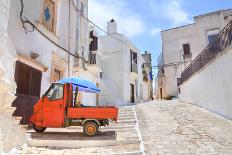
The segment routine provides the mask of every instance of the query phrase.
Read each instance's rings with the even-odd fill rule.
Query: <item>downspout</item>
[[[70,24],[71,26],[70,21],[70,17],[71,15],[70,10],[71,12],[70,7],[71,9],[70,4],[71,6],[70,0],[69,1],[69,11],[68,24],[68,51],[72,52],[70,51],[71,47],[70,42],[71,38],[70,33],[71,35],[70,30]],[[68,77],[70,77],[70,56],[68,53]]]

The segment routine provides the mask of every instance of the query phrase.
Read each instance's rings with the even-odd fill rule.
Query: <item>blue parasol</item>
[[[57,81],[57,83],[63,83],[61,84],[70,83],[74,86],[73,87],[74,91],[76,87],[78,87],[78,91],[81,91],[93,93],[99,93],[100,91],[100,89],[92,82],[88,80],[82,79],[84,78],[77,77],[74,77],[70,78],[65,78],[61,80]]]

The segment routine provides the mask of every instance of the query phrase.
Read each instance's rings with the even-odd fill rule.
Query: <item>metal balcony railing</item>
[[[189,65],[181,74],[181,79],[178,79],[178,85],[182,84],[185,81],[191,77],[191,76],[202,68],[209,62],[217,56],[217,54],[221,52],[226,48],[231,45],[232,39],[232,21],[230,21],[219,33],[215,38],[212,43],[208,44],[204,50],[192,61]]]

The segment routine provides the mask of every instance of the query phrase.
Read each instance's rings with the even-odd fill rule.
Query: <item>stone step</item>
[[[115,153],[109,155],[143,155],[145,153],[138,151],[140,152],[129,152],[119,153]]]
[[[118,114],[118,117],[126,117],[135,116],[135,114],[133,113],[130,114],[126,113],[124,114]]]
[[[134,112],[134,110],[132,109],[119,109],[118,112]]]
[[[136,119],[121,119],[117,121],[119,123],[117,124],[128,123],[136,123],[137,122]]]
[[[118,111],[119,114],[134,114],[134,111]]]
[[[36,147],[48,147],[57,148],[61,149],[61,148],[65,149],[76,148],[85,148],[96,147],[113,146],[121,145],[134,144],[139,144],[140,142],[140,140],[139,139],[135,139],[119,140],[101,140],[103,139],[97,140],[85,140],[81,139],[75,140],[46,140],[34,139],[36,140],[29,139],[27,143],[29,145],[27,146]]]
[[[135,120],[135,115],[134,114],[132,115],[120,115],[119,114],[118,119],[127,119],[134,118]]]
[[[128,128],[132,127],[130,128],[136,127],[136,124],[119,124],[115,125],[111,125],[107,127],[116,128]]]
[[[108,127],[102,130],[105,131],[122,131],[131,130],[135,129],[135,126],[129,126],[125,127],[120,126],[116,127]]]

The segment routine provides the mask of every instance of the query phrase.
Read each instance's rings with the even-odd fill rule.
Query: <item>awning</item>
[[[73,87],[74,91],[76,86],[78,87],[78,91],[81,91],[93,93],[99,93],[100,91],[100,89],[92,82],[88,80],[82,79],[84,78],[77,77],[74,77],[70,78],[65,78],[61,80],[60,80],[56,83],[63,83],[61,84],[70,83],[72,84],[74,88]]]

